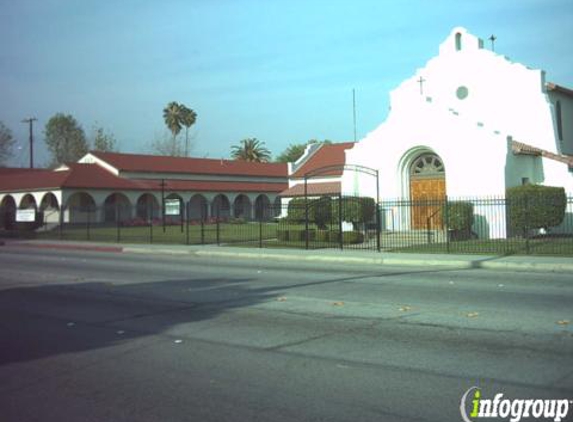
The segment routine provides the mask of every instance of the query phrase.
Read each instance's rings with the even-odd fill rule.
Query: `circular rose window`
[[[457,88],[456,93],[457,98],[461,100],[466,99],[469,93],[468,88],[464,86],[461,86]]]

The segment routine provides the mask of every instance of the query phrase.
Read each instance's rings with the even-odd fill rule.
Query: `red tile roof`
[[[324,144],[291,176],[295,178],[302,178],[311,171],[330,166],[343,166],[345,163],[345,151],[352,148],[355,144],[352,142],[346,142],[348,143],[330,144]],[[342,168],[332,170],[326,173],[320,174],[323,176],[340,176],[343,172]]]
[[[181,157],[169,157],[149,155],[132,154],[101,152],[92,151],[91,154],[106,162],[121,171],[131,172],[176,173],[219,175],[282,177],[286,179],[288,175],[288,168],[286,163],[255,163],[243,161],[218,159],[195,158]]]
[[[515,141],[512,141],[511,146],[513,153],[517,155],[527,155],[540,156],[564,163],[573,168],[573,156],[563,155],[556,154],[530,145]]]
[[[307,183],[307,195],[310,196],[328,195],[333,194],[339,194],[341,191],[341,182],[325,182],[323,183]],[[305,195],[304,188],[304,184],[297,184],[292,187],[280,193],[280,197],[297,197]]]
[[[13,172],[5,171],[0,171],[0,191],[8,192],[15,191],[50,190],[66,188],[81,189],[132,190],[145,191],[161,191],[160,180],[146,179],[129,179],[116,176],[96,164],[81,164],[76,163],[66,165],[70,169],[57,171],[53,170],[38,170],[22,169]],[[289,187],[286,182],[270,183],[247,182],[166,180],[165,189],[169,191],[208,191],[231,192],[261,192],[278,193]]]

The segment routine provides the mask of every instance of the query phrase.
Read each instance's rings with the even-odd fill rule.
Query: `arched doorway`
[[[41,218],[44,223],[58,223],[60,219],[60,213],[58,201],[56,197],[53,192],[47,192],[42,198],[40,204],[40,208]]]
[[[96,209],[95,202],[91,195],[85,192],[78,192],[73,194],[68,198],[66,207],[61,207],[63,208],[62,212],[66,211],[68,213],[67,222],[72,223],[84,223],[88,221],[95,221],[96,219],[95,212],[96,214]]]
[[[222,194],[218,194],[213,200],[211,206],[211,210],[212,210],[211,214],[213,217],[226,218],[230,217],[230,203],[227,197]]]
[[[442,224],[442,210],[446,194],[445,173],[445,168],[443,162],[439,156],[434,153],[428,152],[419,155],[413,160],[409,168],[410,185],[411,215],[411,223],[413,229],[432,229],[441,228]]]
[[[189,220],[199,220],[204,219],[208,217],[208,204],[207,200],[204,196],[200,194],[195,194],[191,199],[189,203]]]
[[[14,228],[15,221],[16,207],[16,203],[14,199],[11,195],[6,195],[2,200],[0,204],[0,218],[3,228],[9,230]]]
[[[104,204],[104,222],[113,222],[129,220],[131,217],[131,205],[129,200],[124,194],[120,193],[112,193],[105,199]]]
[[[160,208],[159,204],[157,200],[153,195],[149,193],[145,193],[140,196],[137,201],[136,206],[136,217],[137,217],[143,220],[148,221],[154,218],[158,218],[160,215]]]
[[[255,203],[255,219],[259,221],[262,220],[266,220],[270,219],[273,215],[273,210],[271,209],[270,202],[267,196],[262,194],[256,198]]]
[[[233,208],[233,216],[236,218],[243,218],[249,220],[251,219],[251,203],[248,197],[244,194],[240,194],[235,198]]]
[[[21,198],[19,209],[37,209],[37,206],[36,201],[33,195],[31,194],[26,194]]]

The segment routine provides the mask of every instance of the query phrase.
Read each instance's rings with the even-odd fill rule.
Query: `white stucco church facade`
[[[484,42],[463,28],[455,28],[439,48],[439,54],[390,93],[390,110],[386,121],[345,152],[345,163],[378,169],[379,173],[379,197],[412,200],[447,196],[452,199],[489,196],[504,196],[507,188],[528,183],[564,187],[569,195],[573,194],[573,91],[546,81],[544,71],[528,68],[484,47]],[[346,169],[341,178],[341,191],[349,194],[376,197],[374,179]],[[411,224],[411,218],[393,215],[398,226]]]

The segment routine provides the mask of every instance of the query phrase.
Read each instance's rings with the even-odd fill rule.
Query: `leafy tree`
[[[255,138],[248,138],[241,141],[239,145],[233,146],[231,155],[233,159],[251,162],[268,162],[271,156],[270,151],[264,146],[264,142],[262,142]]]
[[[196,121],[197,116],[196,112],[191,109],[187,108],[185,105],[181,104],[180,121],[183,126],[185,126],[185,156],[188,156],[189,152],[189,138],[188,133],[189,129]]]
[[[313,144],[331,144],[332,142],[328,140],[321,141],[314,139],[312,139],[303,144],[292,144],[284,151],[280,155],[276,157],[275,161],[284,163],[289,162],[295,162],[303,155],[305,150],[308,145]]]
[[[155,137],[151,142],[149,148],[151,153],[155,155],[167,156],[180,157],[184,156],[185,152],[180,142],[176,138],[165,133],[165,134],[161,136],[157,135]]]
[[[67,162],[75,162],[88,152],[88,145],[83,128],[79,124],[73,116],[60,113],[56,113],[46,124],[44,132],[47,146],[52,156],[52,164],[56,165]]]
[[[12,150],[16,141],[13,137],[12,131],[0,121],[0,166],[4,166],[7,160],[11,157],[13,152]]]
[[[105,132],[104,128],[100,126],[94,129],[94,135],[93,146],[94,150],[98,151],[107,152],[112,152],[116,151],[116,140],[113,134],[109,132]]]
[[[278,156],[276,157],[275,161],[281,163],[295,162],[302,156],[306,148],[307,144],[292,144]]]

